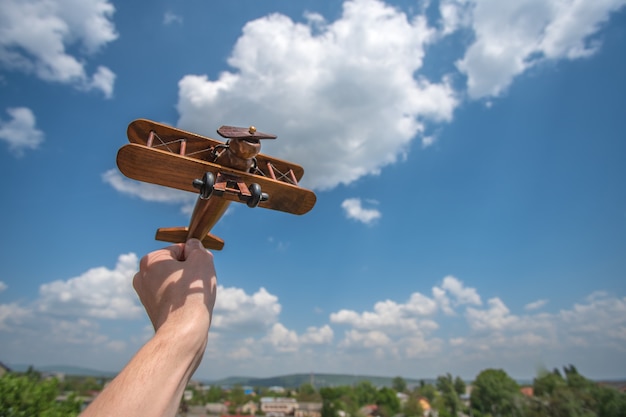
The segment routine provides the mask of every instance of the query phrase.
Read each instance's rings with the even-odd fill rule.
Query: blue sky
[[[449,372],[471,380],[484,368],[502,368],[515,378],[531,378],[537,370],[573,364],[589,378],[626,377],[626,133],[626,1],[524,0],[354,1],[118,2],[103,0],[8,0],[0,7],[0,179],[4,241],[0,266],[0,361],[10,364],[66,364],[116,371],[152,333],[130,283],[141,255],[164,245],[152,239],[158,227],[187,225],[196,195],[129,181],[115,166],[115,153],[126,141],[126,126],[135,118],[149,118],[213,137],[219,125],[255,126],[279,137],[262,152],[298,163],[305,168],[304,186],[315,189],[318,199],[313,211],[301,217],[233,204],[213,232],[226,240],[226,248],[215,256],[220,286],[209,345],[196,377],[211,379],[233,375],[268,376],[299,372],[328,372],[429,378]]]

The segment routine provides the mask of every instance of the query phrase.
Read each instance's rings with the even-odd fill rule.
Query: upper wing
[[[152,131],[155,135],[150,146],[177,154],[181,154],[181,147],[183,138],[185,143],[182,153],[186,156],[197,159],[206,160],[210,153],[210,149],[218,145],[223,145],[223,142],[179,129],[170,126],[144,119],[137,119],[130,123],[127,130],[127,135],[130,142],[146,145]],[[256,156],[258,167],[265,172],[268,162],[282,172],[288,172],[291,168],[298,182],[304,176],[304,170],[300,165],[262,154]]]
[[[125,145],[118,151],[117,162],[120,171],[128,177],[137,180],[197,193],[198,192],[193,186],[193,180],[202,178],[205,172],[212,172],[216,177],[218,172],[239,177],[247,184],[256,183],[260,185],[263,192],[269,194],[269,200],[260,202],[259,206],[265,208],[298,214],[304,214],[312,209],[316,201],[316,196],[312,191],[284,182],[278,181],[265,177],[246,173],[219,165],[174,153],[133,143]],[[221,198],[226,198],[233,201],[239,201],[238,197],[225,193]]]

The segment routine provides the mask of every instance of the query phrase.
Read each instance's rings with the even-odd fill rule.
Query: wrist
[[[166,344],[174,349],[179,350],[181,354],[190,353],[200,357],[203,355],[206,346],[209,328],[208,324],[198,323],[198,321],[183,321],[179,323],[171,321],[166,321],[159,327],[155,333],[154,338],[160,342]]]

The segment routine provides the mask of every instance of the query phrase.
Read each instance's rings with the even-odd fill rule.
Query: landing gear
[[[238,196],[240,201],[245,202],[251,208],[257,207],[259,203],[269,200],[269,194],[261,192],[261,186],[257,183],[253,183],[248,186],[244,183],[242,179],[236,176],[217,172],[217,180],[212,172],[205,172],[202,178],[193,180],[193,187],[199,190],[199,198],[203,200],[207,200],[213,195],[226,198],[232,201],[232,197],[224,197],[225,193]]]
[[[195,179],[193,182],[193,186],[200,191],[200,198],[205,200],[209,198],[212,194],[214,189],[215,181],[214,175],[210,172],[205,172],[202,179]]]
[[[269,198],[269,194],[261,192],[261,186],[256,183],[252,183],[248,188],[251,194],[247,202],[248,207],[253,208],[257,207],[261,201],[267,201]]]

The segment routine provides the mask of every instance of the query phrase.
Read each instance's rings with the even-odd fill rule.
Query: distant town
[[[485,369],[472,382],[447,374],[428,380],[333,374],[298,374],[265,378],[232,378],[211,382],[191,381],[184,392],[178,416],[184,417],[231,417],[254,416],[279,417],[381,417],[550,416],[594,415],[600,417],[626,417],[626,381],[593,381],[578,373],[575,367],[570,365],[560,370],[544,371],[527,383],[515,381],[500,369]],[[39,415],[55,409],[57,416],[76,416],[101,392],[115,375],[71,368],[64,372],[52,369],[42,370],[19,367],[15,369],[0,363],[0,416],[19,415]],[[26,398],[36,391],[40,398]]]

